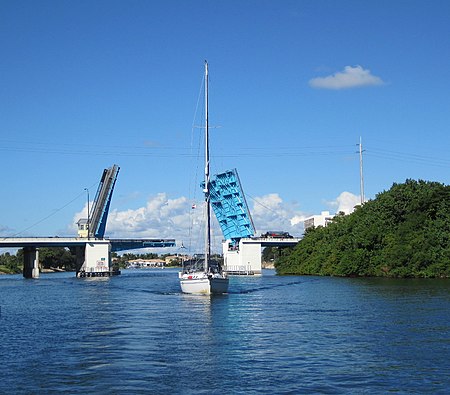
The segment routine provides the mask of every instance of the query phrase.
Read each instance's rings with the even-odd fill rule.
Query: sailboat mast
[[[211,251],[210,228],[211,224],[210,211],[210,176],[209,147],[209,135],[208,112],[208,64],[205,60],[205,187],[204,191],[205,195],[205,218],[206,222],[205,247],[205,258],[204,269],[207,273],[209,269],[209,263]]]

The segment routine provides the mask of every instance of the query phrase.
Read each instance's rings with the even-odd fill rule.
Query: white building
[[[332,220],[334,216],[335,215],[330,215],[330,211],[322,211],[320,215],[314,215],[305,219],[304,224],[304,229],[306,230],[313,227],[323,226],[324,227],[328,225]]]
[[[127,261],[127,268],[147,268],[164,267],[166,266],[166,262],[164,260],[158,259],[139,259],[135,260],[131,260]]]

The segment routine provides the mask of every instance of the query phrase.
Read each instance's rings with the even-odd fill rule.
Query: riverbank
[[[0,266],[0,275],[5,275],[18,274],[22,273],[22,268],[19,268],[19,270],[13,270],[8,268],[4,266]],[[58,268],[52,268],[48,269],[44,268],[42,269],[40,269],[40,273],[49,273],[66,272],[66,270]]]
[[[272,262],[264,262],[263,260],[262,265],[262,269],[271,269],[271,270],[275,269],[274,263]]]
[[[18,274],[20,272],[18,272],[6,267],[7,266],[0,265],[0,275],[14,274]]]

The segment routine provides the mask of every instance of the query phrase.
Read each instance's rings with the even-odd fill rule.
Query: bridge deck
[[[176,246],[175,239],[111,239],[111,249],[113,252],[120,251],[137,249],[144,248],[159,248],[172,247]]]
[[[302,239],[300,238],[266,238],[256,237],[253,237],[249,238],[241,239],[241,242],[246,243],[259,243],[263,247],[274,246],[272,247],[281,246],[294,246]]]
[[[83,246],[90,242],[101,243],[111,243],[111,251],[119,251],[144,248],[157,248],[172,247],[176,245],[175,240],[173,239],[95,239],[79,238],[57,237],[39,237],[17,238],[12,237],[10,238],[0,238],[0,247],[14,247],[18,248],[31,247],[39,248],[40,247],[64,247]]]
[[[81,246],[85,245],[88,240],[81,238],[52,237],[36,237],[18,238],[13,237],[9,238],[0,238],[0,247],[17,247],[21,248],[26,247],[56,247],[63,246],[61,247]]]

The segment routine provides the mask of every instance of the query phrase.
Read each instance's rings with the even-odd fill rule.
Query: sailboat
[[[210,177],[209,148],[208,102],[208,63],[205,61],[205,133],[205,175],[204,182],[205,210],[205,247],[203,260],[190,265],[183,265],[182,271],[179,274],[181,289],[183,293],[194,294],[222,294],[228,291],[229,280],[226,273],[222,269],[219,263],[211,260],[211,218],[210,195]]]

